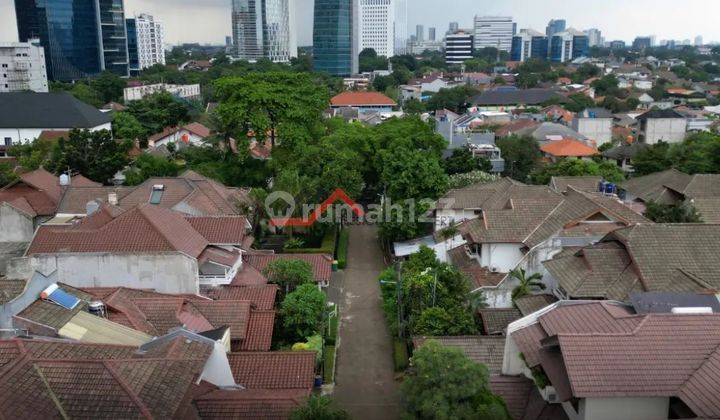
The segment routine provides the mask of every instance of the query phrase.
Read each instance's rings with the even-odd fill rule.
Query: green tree
[[[126,166],[129,160],[127,154],[132,145],[129,141],[119,142],[112,139],[111,133],[106,130],[94,131],[82,130],[71,130],[67,139],[61,138],[53,151],[48,169],[53,170],[56,174],[68,170],[78,172],[97,182],[108,183],[115,174]]]
[[[428,100],[426,108],[431,111],[443,109],[447,109],[457,113],[461,113],[465,111],[471,98],[479,93],[478,89],[472,86],[466,85],[462,85],[451,88],[442,88]]]
[[[349,420],[350,418],[349,414],[345,411],[335,406],[330,398],[326,396],[315,395],[311,395],[308,399],[305,404],[299,407],[292,412],[290,416],[290,420]]]
[[[306,283],[299,286],[282,300],[280,312],[282,319],[283,326],[288,334],[296,341],[315,335],[322,332],[325,319],[326,303],[326,296],[315,284]]]
[[[375,50],[371,48],[366,48],[361,51],[359,55],[359,68],[360,72],[371,72],[375,70],[388,70],[388,61],[386,57],[382,56],[378,56]]]
[[[16,174],[12,165],[11,164],[2,162],[0,165],[0,189],[11,183],[19,179],[18,175]]]
[[[670,147],[669,143],[661,142],[644,148],[633,157],[632,162],[636,177],[662,171],[670,168],[673,166],[673,162],[668,158],[668,154]]]
[[[498,175],[494,175],[481,171],[476,170],[466,173],[460,173],[450,176],[449,179],[448,188],[452,189],[456,189],[465,187],[471,185],[481,183],[485,183],[494,181],[498,179]]]
[[[174,177],[178,174],[180,167],[176,164],[166,158],[152,155],[145,153],[136,158],[132,168],[127,169],[124,173],[126,179],[124,184],[132,186],[140,184],[149,178],[154,177]]]
[[[516,268],[510,272],[510,276],[518,281],[519,283],[513,290],[511,293],[512,300],[514,301],[519,298],[532,294],[533,291],[541,290],[545,290],[546,286],[542,281],[542,275],[538,273],[534,273],[528,276],[525,270],[521,268]]]
[[[671,205],[658,203],[650,200],[646,205],[645,217],[646,217],[656,223],[702,223],[701,217],[694,206],[690,203],[682,203]]]
[[[505,168],[504,175],[523,182],[527,181],[530,174],[536,167],[542,155],[537,143],[532,137],[526,136],[511,136],[502,138],[496,140],[496,145],[501,149],[502,155],[505,161]]]
[[[596,94],[599,96],[617,96],[618,92],[618,88],[619,82],[617,78],[614,74],[610,74],[599,79],[594,81],[591,85],[595,88]]]
[[[415,351],[411,361],[411,367],[401,387],[405,412],[409,418],[426,419],[509,419],[503,399],[492,394],[489,387],[489,377],[487,367],[470,360],[460,349],[445,347],[433,340],[429,340],[421,347]]]
[[[598,162],[572,158],[565,158],[551,164],[546,165],[532,172],[530,177],[533,184],[548,185],[552,176],[600,176],[607,181],[617,183],[624,181],[625,177],[621,168],[611,161],[604,161]]]
[[[472,315],[462,307],[451,308],[447,310],[439,307],[432,307],[422,312],[419,318],[414,325],[413,334],[417,335],[434,336],[448,336],[469,335],[477,333],[477,327]]]
[[[215,94],[220,103],[214,112],[221,125],[220,130],[227,136],[244,137],[252,130],[256,138],[261,142],[268,134],[274,145],[278,135],[285,142],[296,142],[296,136],[307,137],[320,120],[322,112],[328,105],[329,93],[326,87],[320,86],[309,74],[303,73],[275,72],[254,72],[244,76],[223,78],[214,83]]]
[[[392,146],[390,150],[382,150],[378,156],[381,169],[380,177],[381,181],[386,188],[387,195],[393,199],[397,200],[413,198],[421,199],[425,198],[434,199],[443,194],[447,189],[448,178],[437,158],[419,150],[411,150],[398,146]]]
[[[79,83],[75,83],[69,91],[73,96],[79,100],[95,107],[100,108],[104,103],[98,92],[93,89],[93,88],[82,82],[77,82]]]
[[[408,100],[404,102],[403,106],[403,110],[407,113],[412,114],[419,114],[426,111],[425,104],[418,100],[413,98]]]
[[[262,273],[267,277],[269,282],[278,284],[286,293],[301,285],[314,283],[314,276],[311,265],[306,261],[295,259],[279,259],[269,263]]]
[[[182,102],[167,92],[159,92],[148,96],[140,100],[129,102],[127,112],[134,116],[137,121],[144,127],[146,135],[154,134],[160,132],[167,127],[176,126],[190,121],[189,108],[187,104]]]
[[[105,103],[113,101],[119,101],[123,95],[123,90],[126,86],[126,82],[117,75],[107,70],[106,70],[90,81],[90,85],[97,93],[100,99]]]
[[[145,129],[135,116],[127,112],[116,112],[113,117],[112,129],[115,137],[121,139],[133,140],[144,138],[147,134]]]
[[[568,97],[571,100],[563,106],[567,109],[572,112],[578,113],[588,108],[591,108],[595,106],[594,100],[586,95],[579,93],[577,94],[573,94]]]

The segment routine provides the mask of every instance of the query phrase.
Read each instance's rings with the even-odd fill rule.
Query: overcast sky
[[[570,26],[580,29],[595,27],[601,29],[606,39],[622,39],[630,42],[636,35],[656,34],[657,39],[693,39],[697,35],[702,35],[705,41],[720,41],[720,0],[606,0],[602,1],[574,0],[448,0],[441,2],[434,0],[408,0],[408,33],[414,33],[415,24],[438,27],[438,37],[444,32],[450,21],[458,21],[462,27],[471,27],[472,15],[512,15],[518,23],[518,28],[530,27],[544,32],[544,28],[550,18],[565,18]],[[224,43],[224,37],[231,34],[230,25],[230,0],[125,0],[126,15],[143,12],[152,14],[166,23],[166,42],[175,44],[183,42]],[[313,0],[296,0],[298,5],[298,45],[310,45],[312,41],[312,16]],[[0,0],[0,41],[17,41],[17,36],[13,0]]]

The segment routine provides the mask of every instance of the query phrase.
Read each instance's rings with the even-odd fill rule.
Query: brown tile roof
[[[620,229],[606,236],[602,242],[582,249],[574,254],[557,257],[542,263],[570,297],[576,298],[603,297],[627,301],[629,292],[636,291],[693,292],[712,291],[720,289],[720,265],[717,256],[720,251],[720,225],[708,224],[641,224],[626,228]]]
[[[506,137],[516,133],[522,130],[538,127],[541,123],[530,119],[518,119],[503,126],[497,129],[495,133],[497,137]]]
[[[202,216],[200,217],[188,217],[186,218],[190,225],[204,237],[210,244],[235,245],[242,244],[248,230],[246,217],[242,216]]]
[[[254,267],[248,263],[244,263],[238,271],[232,281],[230,286],[262,286],[267,284],[268,282],[267,278]]]
[[[65,190],[57,208],[57,213],[72,214],[86,214],[86,204],[91,201],[97,201],[101,203],[107,203],[109,194],[115,192],[119,200],[124,197],[134,189],[131,187],[114,187],[106,186],[92,187],[80,186],[73,184]]]
[[[720,417],[720,399],[711,396],[720,388],[720,376],[716,375],[720,356],[720,314],[656,314],[634,315],[621,307],[603,303],[582,303],[555,309],[540,317],[539,325],[548,338],[537,345],[541,363],[556,388],[566,387],[570,394],[565,398],[620,397],[678,397],[690,407],[699,418],[714,418]],[[553,353],[553,348],[559,349],[560,353]]]
[[[396,106],[397,104],[392,99],[381,93],[377,92],[357,92],[345,91],[333,97],[330,102],[332,106],[336,107],[345,106]]]
[[[269,310],[274,308],[278,286],[273,284],[268,285],[252,287],[234,286],[230,285],[201,289],[202,293],[209,298],[217,300],[243,300],[252,302],[255,309],[262,310]]]
[[[481,266],[477,260],[467,255],[464,246],[460,246],[448,251],[448,255],[452,264],[470,280],[474,288],[493,286],[497,286],[507,274],[503,273],[492,272],[486,268]]]
[[[62,190],[59,184],[59,178],[44,169],[40,169],[22,174],[18,180],[0,189],[0,202],[8,202],[15,207],[24,212],[33,216],[37,215],[46,216],[53,215],[62,194]],[[32,208],[32,212],[28,210],[28,206]]]
[[[18,296],[24,291],[27,281],[23,279],[20,280],[8,279],[0,277],[0,305],[3,305],[14,299]]]
[[[58,284],[59,287],[66,292],[82,300],[72,311],[67,309],[50,301],[38,298],[21,311],[15,317],[31,321],[35,324],[42,325],[58,330],[71,320],[78,312],[83,311],[87,309],[87,303],[93,296],[79,289],[63,284]]]
[[[482,321],[483,329],[485,335],[504,334],[505,330],[510,323],[522,317],[522,315],[518,309],[512,308],[487,308],[478,310],[478,312]]]
[[[489,379],[490,390],[496,395],[502,397],[506,404],[511,418],[515,420],[568,420],[567,415],[561,405],[557,404],[549,404],[543,399],[533,381],[523,376],[491,375]]]
[[[73,228],[45,226],[39,228],[27,252],[28,255],[45,253],[80,252],[158,252],[178,251],[196,259],[209,244],[202,235],[197,232],[183,216],[178,213],[156,206],[146,204],[127,211],[98,228],[83,228],[82,224]]]
[[[332,268],[332,259],[330,255],[322,254],[276,254],[254,253],[244,255],[245,261],[261,273],[267,267],[270,262],[283,259],[288,260],[300,260],[308,262],[311,265],[316,282],[326,282],[330,280]]]
[[[275,420],[285,420],[289,418],[292,411],[302,404],[309,395],[309,391],[299,389],[281,390],[266,390],[247,389],[238,391],[226,390],[216,390],[194,399],[194,404],[201,419],[252,419]]]
[[[275,311],[269,310],[252,310],[249,317],[246,335],[240,342],[237,351],[267,351],[271,348],[275,316]]]
[[[0,410],[6,415],[14,418],[61,417],[129,418],[133,417],[156,418],[169,418],[185,412],[189,403],[185,396],[195,385],[210,353],[210,346],[205,344],[189,353],[174,353],[159,360],[141,355],[134,347],[73,343],[50,340],[16,340],[0,341],[0,353],[5,361],[0,378]],[[185,346],[184,338],[179,337],[173,343],[175,348]]]
[[[237,352],[227,354],[232,372],[237,383],[248,389],[296,389],[311,390],[313,385],[315,361],[315,352]]]
[[[548,294],[537,294],[535,295],[529,295],[515,299],[514,303],[523,316],[526,316],[550,305],[554,303],[558,300],[555,296]]]
[[[491,375],[501,373],[504,354],[505,342],[505,337],[499,336],[477,336],[456,336],[434,337],[413,337],[413,344],[415,348],[421,347],[426,341],[431,340],[438,341],[441,345],[460,349],[470,359],[487,367]]]

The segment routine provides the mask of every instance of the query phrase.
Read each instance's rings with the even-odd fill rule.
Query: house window
[[[12,138],[10,137],[5,137],[4,140],[4,145],[7,146],[11,146],[12,144]]]

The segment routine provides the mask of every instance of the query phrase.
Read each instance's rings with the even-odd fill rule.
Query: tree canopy
[[[689,174],[706,173],[720,173],[720,135],[704,132],[690,135],[686,140],[680,143],[670,144],[663,142],[648,146],[637,154],[632,161],[636,177],[673,168]]]
[[[565,158],[551,164],[545,165],[532,172],[530,176],[531,180],[534,184],[547,185],[553,176],[601,176],[604,180],[615,183],[622,182],[625,178],[624,173],[621,168],[611,161],[602,161],[598,162],[571,158]]]
[[[315,284],[306,283],[299,286],[292,292],[286,295],[281,304],[280,310],[283,326],[287,334],[295,341],[299,341],[322,332],[325,319],[326,303],[326,297],[324,292],[320,290]]]
[[[124,168],[129,163],[128,152],[133,144],[127,141],[119,142],[113,139],[110,132],[106,130],[93,131],[83,130],[71,130],[67,139],[61,137],[53,150],[48,168],[58,174],[69,170],[83,175],[94,181],[102,183],[108,183],[118,171]]]
[[[401,387],[405,412],[410,418],[427,419],[509,419],[504,401],[499,397],[492,394],[489,387],[489,376],[487,367],[470,360],[460,349],[445,347],[436,341],[430,340],[415,351],[411,360],[411,368]]]

